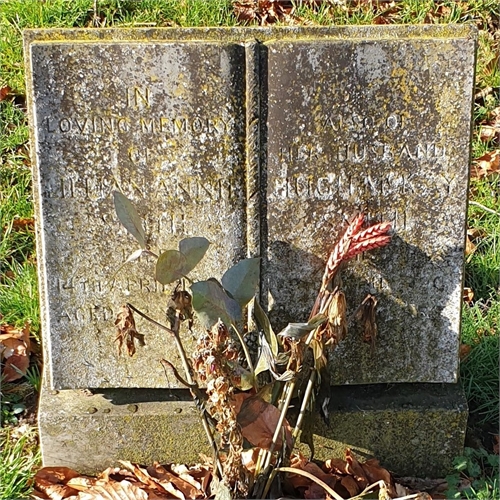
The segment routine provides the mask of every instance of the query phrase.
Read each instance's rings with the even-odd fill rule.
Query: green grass
[[[0,0],[0,88],[10,86],[12,96],[0,103],[0,302],[4,321],[20,326],[30,320],[35,338],[39,337],[39,323],[34,236],[30,230],[13,230],[14,219],[32,216],[31,175],[27,149],[28,129],[22,98],[25,89],[21,34],[24,28],[64,28],[138,26],[237,26],[231,0],[99,0],[94,13],[94,0]],[[495,141],[481,142],[479,134],[481,125],[491,120],[493,110],[499,106],[500,71],[498,67],[499,39],[492,34],[498,27],[498,0],[470,0],[466,2],[419,0],[402,0],[392,4],[385,2],[324,2],[314,9],[298,4],[294,12],[295,20],[306,24],[329,25],[386,23],[393,24],[472,22],[480,28],[476,86],[478,91],[490,87],[498,89],[475,103],[473,155],[476,159],[500,146]],[[479,422],[491,425],[498,425],[498,336],[500,328],[500,217],[473,203],[469,208],[469,228],[478,229],[474,242],[478,249],[467,259],[465,284],[474,290],[474,304],[463,308],[463,341],[473,347],[461,367],[461,378],[468,396],[472,412]],[[26,494],[31,471],[39,462],[39,457],[32,445],[35,435],[31,429],[18,439],[12,439],[12,430],[1,429],[0,436],[3,445],[0,463],[0,500],[19,497]],[[488,478],[495,474],[495,470],[481,450],[473,450],[457,458],[456,471],[459,475],[469,474],[475,481],[466,496],[470,498],[498,498],[498,483]],[[498,177],[471,182],[470,199],[495,212],[500,212],[500,181]],[[2,423],[13,425],[24,412],[24,393],[14,383],[2,399]],[[28,386],[38,389],[40,381],[36,366],[31,366],[28,378]]]
[[[36,429],[27,426],[23,429],[12,430],[7,428],[0,429],[0,475],[0,498],[3,500],[10,500],[22,498],[26,498],[31,488],[28,484],[33,473],[33,469],[40,465],[41,460],[36,439]]]
[[[499,421],[499,382],[498,367],[500,344],[500,296],[497,300],[485,302],[478,301],[471,307],[464,307],[462,334],[462,341],[472,347],[471,351],[461,364],[461,378],[469,401],[471,414],[477,414],[479,423],[489,423],[494,427],[498,427]]]

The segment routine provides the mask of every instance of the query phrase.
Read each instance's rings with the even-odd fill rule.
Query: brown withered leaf
[[[356,481],[353,476],[347,475],[349,476],[345,476],[341,479],[340,483],[348,492],[350,497],[354,497],[359,494],[362,490]]]
[[[169,489],[173,491],[172,486],[186,498],[203,498],[206,492],[202,489],[202,485],[196,479],[189,475],[189,469],[184,466],[187,472],[182,472],[182,477],[174,471],[170,471],[165,467],[156,462],[155,462],[153,466],[147,467],[147,471],[151,477],[161,485],[165,490]]]
[[[115,338],[115,342],[118,342],[118,352],[120,356],[123,344],[124,342],[129,356],[133,356],[136,353],[135,340],[137,340],[140,346],[145,346],[144,335],[138,333],[135,324],[135,322],[132,311],[127,305],[123,305],[118,313],[115,321],[115,325],[117,328],[117,334]]]
[[[349,475],[351,475],[356,480],[361,492],[369,483],[367,477],[363,469],[358,461],[349,448],[346,448],[345,454],[347,465],[346,469]]]
[[[475,244],[473,243],[469,237],[469,235],[467,235],[466,238],[466,242],[465,255],[467,255],[467,256],[471,255],[475,252],[477,248]]]
[[[17,218],[12,221],[12,229],[16,231],[27,229],[29,230],[33,230],[34,228],[34,218],[29,218],[23,217],[25,218]]]
[[[269,449],[280,416],[280,412],[276,407],[257,396],[253,396],[244,400],[237,415],[237,421],[241,428],[243,437],[254,446]],[[285,419],[283,426],[287,448],[292,449],[292,440],[291,427]],[[276,449],[281,449],[283,445],[281,434],[276,443]]]
[[[496,138],[500,135],[500,128],[494,126],[488,125],[482,125],[480,131],[480,139],[485,142],[490,141]]]
[[[460,344],[459,351],[459,358],[461,361],[465,359],[469,354],[472,348],[470,345],[466,344]]]
[[[37,472],[34,478],[34,485],[35,489],[44,494],[52,500],[61,500],[78,494],[77,490],[71,487],[66,484],[72,479],[81,475],[74,470],[66,467],[44,467]]]
[[[233,3],[235,17],[242,22],[257,22],[261,25],[273,24],[279,21],[290,20],[294,10],[294,6],[292,0],[240,0]]]
[[[392,499],[396,496],[395,484],[393,479],[389,471],[381,466],[377,459],[370,459],[360,464],[367,478],[369,484],[372,484],[382,480],[385,484],[388,492]]]
[[[30,336],[30,323],[25,323],[24,328],[20,330],[9,325],[2,325],[2,333],[0,336],[0,352],[1,358],[4,362],[2,373],[4,377],[4,382],[11,382],[20,379],[26,374],[30,360],[29,356],[31,349]]]
[[[330,488],[334,489],[338,480],[334,475],[324,472],[319,466],[314,463],[309,461],[302,453],[298,452],[292,455],[290,459],[290,467],[294,469],[301,470],[306,472],[326,483]],[[323,488],[307,477],[289,472],[286,475],[286,482],[294,488],[302,492],[305,498],[324,498],[325,492]]]
[[[372,353],[374,350],[377,333],[376,314],[376,310],[377,300],[375,296],[368,294],[360,305],[356,314],[356,319],[361,323],[363,330],[363,342],[367,343],[371,345]]]
[[[474,161],[471,170],[471,179],[480,179],[485,178],[500,172],[500,150],[497,149],[491,152],[488,152],[478,159]]]
[[[498,455],[500,451],[500,439],[498,434],[496,435],[494,435],[494,441],[493,448],[493,452]]]
[[[2,101],[8,97],[11,94],[12,90],[9,86],[5,86],[0,88],[0,101]]]
[[[324,462],[322,467],[325,472],[344,475],[348,474],[346,467],[347,467],[347,462],[344,460],[336,458],[332,458],[334,459],[329,459]]]
[[[474,296],[474,292],[471,288],[467,287],[464,287],[463,292],[463,299],[465,303],[470,304],[472,303]]]
[[[88,490],[81,492],[78,497],[78,500],[147,500],[149,499],[148,493],[136,485],[126,480],[123,480],[119,482],[112,481],[101,484],[97,484]]]

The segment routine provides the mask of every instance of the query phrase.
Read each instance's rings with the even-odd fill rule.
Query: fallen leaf
[[[361,491],[369,484],[367,477],[363,469],[356,458],[348,447],[345,453],[347,465],[346,469],[347,469],[348,474],[352,475],[356,481]]]
[[[148,493],[132,483],[126,480],[118,482],[113,481],[95,486],[84,492],[80,492],[78,499],[83,500],[148,500]]]
[[[22,378],[26,373],[29,366],[29,355],[31,350],[30,337],[30,324],[26,323],[22,330],[16,329],[7,325],[2,325],[2,333],[0,336],[0,350],[1,358],[4,362],[3,370],[4,382],[11,382]]]
[[[17,231],[25,229],[33,230],[34,228],[34,218],[17,218],[12,221],[12,229]]]
[[[382,480],[385,484],[389,494],[391,498],[395,498],[395,488],[394,481],[391,475],[388,470],[380,466],[379,461],[375,459],[370,459],[360,464],[368,480],[368,484],[372,484]]]
[[[7,98],[10,93],[11,95],[12,90],[9,86],[5,86],[5,87],[0,88],[0,101],[1,101]]]
[[[477,248],[475,244],[471,241],[468,235],[466,237],[466,242],[465,255],[471,255],[475,252]]]
[[[353,497],[359,494],[362,490],[355,479],[352,476],[348,475],[349,476],[345,476],[341,479],[340,483],[348,492],[351,497]]]
[[[464,344],[460,344],[459,351],[459,358],[461,361],[465,359],[469,354],[472,348],[470,345]]]
[[[500,129],[496,127],[489,125],[482,125],[480,131],[480,138],[481,140],[486,142],[495,139],[500,133]]]
[[[498,435],[494,435],[494,441],[495,441],[493,445],[493,452],[498,455],[500,451],[500,446],[499,435],[497,434]]]
[[[323,465],[323,469],[326,472],[340,474],[344,475],[348,474],[346,467],[347,467],[347,462],[344,460],[335,458],[333,459],[329,459],[325,461]]]
[[[472,303],[474,297],[474,293],[472,289],[468,287],[464,287],[463,292],[463,299],[465,303],[470,304]]]
[[[66,467],[44,467],[37,472],[34,478],[34,488],[42,493],[52,500],[62,500],[74,495],[79,494],[77,490],[65,484],[72,479],[81,475],[74,470]]]
[[[478,159],[474,161],[471,170],[471,179],[481,179],[500,172],[500,150],[497,149],[492,152],[488,152]]]

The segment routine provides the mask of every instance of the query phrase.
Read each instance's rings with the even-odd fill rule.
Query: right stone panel
[[[333,384],[354,384],[411,382],[457,382],[457,373],[468,178],[475,41],[465,38],[430,38],[333,41],[315,40],[268,42],[267,209],[268,239],[268,263],[265,275],[271,320],[278,330],[290,321],[306,321],[318,290],[326,259],[347,218],[365,208],[371,222],[392,221],[394,233],[391,245],[350,263],[343,275],[350,318],[368,292],[378,296],[378,335],[374,348],[362,342],[362,333],[355,321],[350,321],[348,338],[337,347],[330,364]]]

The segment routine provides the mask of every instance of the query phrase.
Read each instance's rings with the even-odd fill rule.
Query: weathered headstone
[[[343,277],[351,315],[367,293],[377,294],[379,334],[374,347],[364,344],[355,324],[331,361],[332,381],[337,384],[456,382],[475,41],[473,29],[466,26],[247,29],[63,30],[26,31],[25,45],[32,130],[41,294],[47,371],[40,409],[42,450],[46,464],[67,464],[88,472],[110,465],[117,458],[143,461],[175,459],[177,448],[172,437],[191,421],[189,405],[172,402],[172,392],[156,389],[167,385],[159,358],[177,358],[167,336],[141,320],[147,343],[131,358],[117,355],[113,322],[120,305],[128,300],[155,318],[163,319],[167,297],[153,279],[153,263],[146,258],[117,270],[134,248],[134,242],[115,218],[111,191],[119,188],[137,204],[154,250],[175,249],[180,238],[203,235],[213,243],[196,277],[220,277],[230,265],[245,256],[263,256],[261,299],[268,307],[275,327],[306,319],[318,288],[325,260],[347,216],[364,207],[372,221],[389,220],[395,225],[392,245],[350,264]],[[388,398],[396,420],[415,424],[394,426],[383,448],[377,439],[356,439],[348,428],[344,436],[318,425],[319,448],[337,441],[388,460],[419,426],[427,426],[431,415],[443,414],[443,425],[434,429],[441,440],[448,436],[445,458],[439,457],[445,445],[439,440],[430,448],[415,437],[416,456],[435,458],[442,471],[463,444],[467,408],[459,390],[443,388],[439,395],[422,383],[411,400],[408,389],[392,389]],[[349,413],[349,422],[387,415],[371,403],[362,409],[363,386],[351,390],[358,409]],[[79,445],[77,436],[101,428],[101,439]],[[73,390],[79,388],[100,389],[89,398]],[[457,429],[450,438],[442,427]],[[419,409],[409,416],[408,404]],[[185,333],[187,345],[194,339]],[[186,397],[180,390],[173,397]]]
[[[163,287],[154,281],[154,261],[143,258],[140,264],[119,265],[139,246],[118,223],[114,213],[112,191],[119,189],[136,202],[154,251],[177,249],[179,240],[188,236],[204,236],[213,243],[199,270],[201,280],[216,275],[246,254],[246,192],[244,168],[245,128],[244,47],[233,43],[90,43],[65,41],[57,43],[35,42],[30,47],[33,84],[33,110],[37,133],[38,185],[41,258],[44,264],[43,288],[46,328],[50,330],[49,355],[53,387],[58,389],[94,387],[165,387],[165,375],[158,359],[175,357],[175,346],[162,331],[145,323],[140,326],[146,337],[146,346],[134,357],[118,356],[116,346],[108,341],[118,306],[128,299],[153,318],[164,319],[168,295],[162,295]],[[191,335],[184,339],[190,345]]]
[[[331,367],[334,383],[456,382],[457,376],[467,191],[468,183],[471,103],[473,86],[474,45],[469,39],[433,39],[419,40],[324,40],[268,43],[268,162],[267,189],[269,264],[267,273],[272,304],[271,320],[282,325],[308,316],[317,292],[311,283],[320,283],[323,262],[345,221],[343,217],[365,207],[373,221],[391,220],[395,234],[391,245],[351,264],[343,279],[351,315],[369,292],[378,296],[377,316],[379,328],[374,350],[360,341],[362,334],[353,332],[338,348]]]

